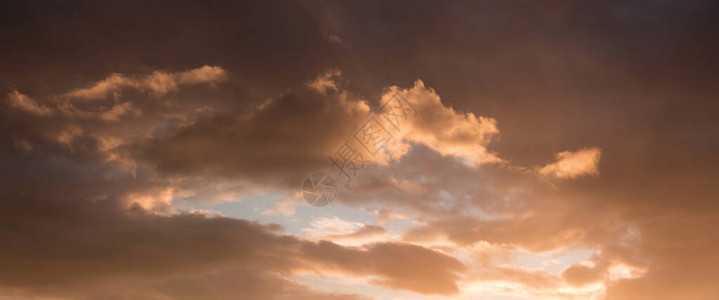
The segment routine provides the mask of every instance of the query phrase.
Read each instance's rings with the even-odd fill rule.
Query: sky
[[[719,30],[719,5],[714,1],[177,1],[8,1],[0,12],[0,299],[24,300],[103,299],[338,299],[342,300],[457,299],[517,300],[524,299],[719,299],[719,155]]]

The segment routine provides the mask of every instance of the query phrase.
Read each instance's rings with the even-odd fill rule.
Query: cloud
[[[342,44],[342,41],[340,37],[336,35],[329,35],[328,38],[331,42],[338,44]]]
[[[44,97],[44,101],[37,101],[14,89],[4,95],[7,100],[2,102],[4,113],[8,118],[6,123],[26,128],[26,130],[12,132],[14,143],[29,153],[46,151],[55,152],[63,152],[77,159],[85,160],[91,163],[113,164],[134,175],[140,166],[135,156],[127,150],[133,145],[146,140],[167,130],[189,125],[212,111],[207,100],[188,99],[183,97],[167,98],[165,103],[149,101],[148,97],[157,97],[156,93],[126,97],[103,98],[105,93],[128,86],[140,87],[155,91],[170,90],[189,84],[218,82],[224,80],[225,72],[222,68],[206,66],[177,74],[158,71],[146,76],[134,76],[118,75],[94,84],[93,88],[86,90],[76,90],[79,94],[98,98],[91,102],[85,101],[77,102],[62,96],[52,95]],[[25,118],[16,117],[25,114]]]
[[[45,116],[52,114],[52,110],[45,106],[39,104],[29,97],[21,93],[16,90],[12,90],[7,94],[8,100],[10,105],[15,108],[34,115]]]
[[[299,284],[290,279],[280,277],[273,273],[255,269],[235,268],[228,268],[204,273],[180,275],[158,285],[155,289],[172,299],[200,299],[209,297],[213,299],[236,299],[238,295],[242,295],[243,299],[262,299],[285,300],[295,299],[308,300],[367,300],[372,299],[364,296],[342,293],[324,293]]]
[[[442,253],[409,244],[385,242],[358,247],[347,247],[326,241],[312,241],[285,234],[280,226],[272,224],[267,225],[219,216],[211,217],[201,213],[155,214],[136,206],[127,210],[114,198],[136,188],[138,181],[105,180],[67,170],[60,170],[69,181],[48,188],[42,192],[30,192],[2,183],[3,209],[0,214],[4,224],[18,230],[0,232],[0,238],[9,245],[0,249],[0,263],[5,271],[0,272],[0,286],[23,290],[30,295],[44,296],[49,295],[77,298],[104,299],[114,297],[192,297],[192,295],[215,295],[217,300],[236,297],[238,288],[249,282],[260,281],[265,288],[249,288],[246,292],[248,299],[284,299],[293,293],[300,297],[315,298],[331,297],[294,283],[289,279],[295,272],[333,272],[355,276],[371,276],[379,285],[422,293],[449,295],[458,292],[457,282],[463,266],[458,260]],[[74,197],[68,201],[60,192],[77,183],[83,183],[83,187],[70,190]],[[15,183],[33,181],[33,173],[18,174]],[[420,266],[411,267],[413,261],[424,261]],[[71,274],[62,266],[73,265]],[[349,299],[359,298],[351,295],[341,295]]]
[[[575,285],[583,285],[603,280],[606,272],[606,265],[600,266],[589,266],[582,264],[577,263],[572,265],[563,272],[562,275],[566,280],[568,282]]]
[[[270,208],[263,211],[261,215],[271,215],[276,214],[281,215],[287,217],[295,215],[295,207],[306,203],[302,197],[302,192],[298,190],[284,198],[284,199],[276,202],[274,206]]]
[[[275,242],[262,243],[259,239],[275,240],[277,229],[266,229],[269,236],[256,232],[245,240],[258,241],[258,247],[265,247],[277,269],[266,270],[264,265],[256,266],[261,272],[252,271],[257,277],[269,276],[282,283],[296,272],[337,272],[346,276],[371,277],[373,284],[427,294],[458,295],[465,265],[448,254],[406,242],[422,244],[424,238],[445,235],[454,246],[465,247],[477,242],[503,243],[542,250],[565,246],[581,234],[580,225],[566,229],[561,226],[567,215],[546,214],[533,218],[518,218],[532,209],[530,205],[506,204],[507,194],[518,198],[532,193],[534,187],[505,164],[503,159],[487,148],[499,133],[496,120],[458,111],[443,103],[435,91],[418,81],[410,88],[389,87],[382,95],[382,105],[394,100],[391,95],[399,95],[417,110],[417,114],[397,125],[393,142],[386,150],[392,158],[368,167],[356,181],[355,195],[348,195],[341,201],[355,207],[384,201],[376,216],[382,221],[419,218],[401,241],[398,236],[381,227],[338,219],[317,219],[307,231],[308,239],[278,235],[283,244],[275,253]],[[211,218],[205,213],[183,213],[174,207],[179,203],[232,201],[261,190],[292,189],[310,171],[328,165],[327,157],[372,115],[391,129],[393,125],[380,110],[373,115],[368,101],[339,87],[341,73],[329,70],[314,81],[245,108],[224,111],[210,101],[202,103],[169,94],[163,106],[140,100],[155,94],[110,99],[100,98],[90,104],[82,102],[57,106],[55,116],[37,116],[53,121],[40,128],[69,150],[59,152],[87,165],[114,173],[120,165],[132,166],[134,182],[122,188],[113,200],[120,209],[108,214],[114,218],[126,208],[154,216],[159,223],[190,218],[233,220],[224,217]],[[290,196],[263,213],[293,215],[298,198]],[[150,289],[165,285],[178,277],[174,261],[157,267],[167,272]],[[413,265],[403,260],[389,262],[387,255],[429,262],[426,266],[407,272],[397,270]],[[505,215],[505,220],[478,220],[467,216],[487,212]],[[241,252],[236,256],[214,255],[220,262],[260,258]],[[203,264],[197,267],[200,273],[213,273],[219,266]],[[105,276],[112,278],[127,271],[112,267]],[[422,174],[446,172],[431,180]],[[509,276],[501,280],[516,282],[523,276]],[[208,229],[207,235],[230,225]],[[33,144],[46,140],[31,136]],[[205,221],[192,225],[176,225],[194,228]],[[158,245],[158,253],[167,245]],[[527,190],[520,193],[516,185]],[[325,253],[314,258],[315,252]],[[133,261],[122,256],[121,261]],[[553,224],[550,215],[558,220]]]
[[[359,246],[371,243],[386,241],[386,236],[389,232],[385,228],[369,224],[365,224],[358,222],[351,222],[343,220],[335,216],[331,218],[319,218],[312,220],[309,228],[303,228],[302,230],[306,235],[307,238],[319,240],[328,240],[342,245]]]
[[[382,224],[388,223],[397,220],[401,220],[406,219],[409,217],[404,214],[400,212],[384,209],[378,209],[371,212],[376,216],[378,222]]]
[[[382,227],[378,226],[365,224],[360,228],[356,231],[348,234],[333,235],[328,238],[332,239],[361,239],[368,238],[387,233],[387,230]]]
[[[369,4],[362,2],[256,2],[227,1],[213,5],[183,0],[125,5],[119,1],[100,1],[55,10],[35,4],[7,5],[0,12],[4,37],[0,82],[28,96],[0,101],[0,262],[0,298],[109,299],[255,298],[264,299],[357,299],[348,293],[393,293],[376,287],[328,291],[299,285],[293,275],[296,267],[387,283],[385,272],[348,273],[348,269],[377,270],[323,264],[316,261],[288,261],[301,243],[314,250],[318,243],[227,218],[214,218],[161,209],[166,203],[238,201],[250,190],[272,186],[274,192],[294,191],[309,170],[327,166],[327,156],[345,140],[367,116],[341,118],[317,111],[340,112],[331,105],[345,90],[364,94],[369,107],[379,107],[380,89],[393,84],[403,87],[420,77],[441,96],[442,107],[455,110],[444,126],[472,122],[463,115],[496,119],[501,135],[490,134],[491,142],[455,142],[433,127],[426,136],[392,141],[386,165],[366,167],[352,182],[352,189],[321,214],[347,209],[375,210],[383,221],[402,219],[388,225],[443,242],[416,242],[469,264],[465,250],[482,244],[491,249],[527,249],[535,251],[576,247],[597,249],[597,256],[553,275],[520,267],[503,253],[487,250],[486,262],[505,265],[482,273],[462,272],[458,285],[460,298],[593,299],[719,299],[718,235],[715,229],[719,218],[717,174],[719,141],[716,97],[717,1],[588,1],[537,6],[527,2],[444,2],[434,5]],[[601,145],[601,181],[564,180],[552,190],[545,179],[578,177],[558,177],[558,169],[540,174],[548,156],[570,145]],[[222,85],[171,76],[204,64],[203,59],[233,76]],[[305,84],[328,68],[343,68],[342,83],[325,81],[324,95]],[[339,245],[345,259],[372,265],[362,258],[377,250]],[[151,213],[127,206],[132,199],[153,203]],[[105,78],[106,86],[91,90],[109,69],[123,73]],[[264,102],[276,115],[251,116]],[[80,87],[93,101],[63,93]],[[318,126],[306,127],[292,114],[304,114]],[[533,172],[509,171],[513,165],[538,166]],[[294,109],[292,101],[318,104],[307,110]],[[311,129],[312,138],[293,139],[302,128]],[[403,292],[381,298],[422,298]],[[398,261],[398,270],[417,261]],[[494,164],[487,153],[505,162]],[[447,265],[435,265],[440,276]],[[352,101],[366,100],[349,92]],[[304,207],[288,223],[303,216]],[[209,143],[207,154],[198,143]]]
[[[225,217],[179,211],[170,206],[181,199],[195,197],[217,199],[236,188],[230,181],[217,181],[228,174],[245,180],[261,173],[263,166],[258,164],[256,169],[230,168],[207,171],[197,159],[227,165],[228,159],[239,158],[245,165],[264,152],[271,160],[286,154],[283,142],[296,143],[300,153],[310,153],[316,142],[333,137],[343,130],[321,131],[308,142],[300,125],[307,124],[302,118],[287,119],[297,112],[335,112],[337,120],[359,120],[369,111],[365,102],[330,93],[326,97],[312,91],[302,90],[293,94],[274,98],[239,116],[201,115],[194,121],[164,128],[170,132],[158,133],[158,126],[177,115],[159,113],[133,99],[126,100],[143,112],[131,117],[142,123],[140,127],[123,121],[113,125],[99,118],[87,118],[63,113],[33,116],[33,123],[14,116],[23,110],[6,102],[0,109],[6,126],[0,127],[0,153],[8,168],[0,168],[0,174],[13,180],[0,182],[1,218],[12,231],[0,231],[0,238],[10,246],[0,248],[0,288],[18,290],[29,298],[52,297],[97,299],[128,298],[188,298],[200,294],[226,299],[235,297],[243,282],[261,281],[266,285],[245,291],[248,299],[324,298],[357,299],[361,296],[318,292],[298,284],[291,279],[296,272],[335,272],[343,275],[373,278],[378,285],[421,293],[448,295],[460,292],[457,284],[464,265],[451,256],[415,245],[393,242],[382,242],[351,247],[284,234],[280,227]],[[240,150],[249,140],[264,149],[275,145],[275,153],[244,148],[248,156],[237,155],[228,150],[217,158],[210,147],[198,158],[200,148],[189,147],[193,142],[222,141],[238,130],[247,130],[236,144]],[[161,163],[168,161],[139,152],[179,140],[188,143],[162,153],[167,158],[188,153],[190,167],[174,173]],[[137,172],[131,177],[121,166],[105,161],[113,155],[124,157],[135,163]],[[31,156],[17,151],[14,135],[32,140]],[[381,228],[358,226],[357,237],[378,234]],[[298,161],[274,162],[278,169],[272,171],[280,174]],[[218,134],[209,138],[199,134],[206,125]],[[425,261],[424,266],[401,270],[416,260]],[[185,115],[193,112],[192,102],[181,102],[190,107],[179,112]],[[310,124],[309,128],[324,129],[325,120]],[[10,133],[13,127],[23,127],[23,131]],[[232,144],[217,144],[218,151]],[[67,273],[66,265],[73,265],[73,272]],[[270,181],[255,176],[260,183]]]
[[[350,207],[374,212],[379,221],[410,227],[400,239],[384,233],[385,228],[361,223],[328,222],[316,236],[304,238],[283,233],[277,226],[183,211],[174,206],[180,203],[234,201],[259,190],[293,191],[308,171],[328,165],[327,157],[370,116],[371,103],[339,86],[337,76],[318,89],[307,86],[305,77],[293,88],[263,100],[239,105],[236,98],[223,98],[211,90],[200,90],[208,97],[194,97],[179,93],[166,93],[162,101],[150,101],[158,94],[152,93],[74,102],[37,101],[11,94],[0,106],[2,117],[0,152],[4,164],[2,190],[2,219],[13,230],[0,232],[9,245],[0,256],[12,274],[0,272],[0,283],[36,295],[105,299],[112,297],[139,298],[149,295],[170,298],[206,294],[222,300],[254,280],[267,283],[254,289],[247,287],[248,297],[283,299],[291,295],[312,299],[361,297],[317,291],[294,282],[293,275],[306,272],[372,279],[370,284],[427,294],[467,296],[466,284],[503,293],[550,298],[595,295],[606,288],[609,298],[630,299],[637,294],[670,299],[691,291],[696,299],[712,297],[713,277],[690,273],[676,284],[681,291],[667,293],[661,287],[684,268],[704,270],[704,259],[716,256],[701,247],[674,244],[678,240],[713,244],[715,239],[696,229],[711,226],[712,209],[698,215],[695,206],[675,205],[669,193],[654,193],[650,206],[641,190],[619,184],[616,189],[580,191],[572,180],[554,190],[535,174],[563,179],[598,174],[599,148],[559,153],[556,162],[529,172],[519,171],[508,163],[515,157],[490,151],[500,131],[495,119],[462,112],[422,83],[407,89],[389,87],[382,97],[398,92],[417,108],[416,118],[406,120],[395,140],[400,148],[387,148],[395,157],[386,164],[368,165],[339,202]],[[579,247],[597,248],[599,254],[591,259],[595,266],[574,265],[555,274],[506,266],[476,273],[475,266],[505,260],[504,254],[490,251],[481,259],[466,260],[464,254],[477,245],[541,251]],[[294,216],[294,204],[303,200],[290,196],[266,212]],[[604,160],[603,174],[621,175],[622,165],[637,160]],[[77,266],[76,274],[61,273],[69,262]],[[37,269],[38,264],[48,266],[48,274]],[[391,127],[381,114],[374,116]],[[412,265],[427,260],[428,266]],[[45,249],[41,255],[32,249]]]
[[[279,187],[296,187],[307,174],[329,165],[329,157],[344,140],[351,137],[352,131],[369,113],[369,107],[366,102],[343,93],[330,93],[324,94],[310,88],[302,87],[285,94],[269,99],[245,112],[225,113],[214,114],[195,123],[178,129],[163,136],[152,138],[137,146],[138,158],[156,165],[156,170],[169,176],[203,175],[220,178],[241,179]]]
[[[310,172],[329,166],[329,158],[344,142],[349,141],[357,149],[364,149],[352,136],[368,119],[379,119],[388,129],[391,125],[380,115],[372,114],[367,101],[339,87],[338,82],[341,78],[341,71],[331,70],[324,73],[308,84],[262,102],[247,112],[217,113],[163,136],[154,138],[137,145],[138,158],[156,164],[158,171],[170,176],[183,176],[189,174],[201,174],[215,177],[261,181],[281,187],[293,187]],[[424,145],[442,155],[456,158],[470,166],[503,161],[495,154],[485,148],[499,132],[494,119],[476,116],[471,113],[460,113],[444,105],[434,91],[425,87],[421,81],[416,81],[413,88],[401,90],[397,87],[392,87],[382,96],[385,101],[395,92],[408,100],[418,111],[416,118],[404,121],[406,126],[392,133],[393,137],[386,151],[373,155],[365,151],[363,159],[385,166],[390,160],[396,161],[407,155],[411,143]],[[398,186],[420,194],[423,188],[410,182],[397,182]]]
[[[488,163],[502,162],[503,160],[487,149],[488,144],[500,134],[496,120],[488,117],[478,116],[470,112],[462,113],[442,103],[438,94],[432,88],[427,88],[421,80],[417,80],[412,88],[401,90],[397,87],[392,87],[381,96],[386,109],[381,113],[391,125],[396,122],[401,127],[399,138],[408,142],[419,143],[424,145],[444,156],[450,156],[458,158],[465,163],[472,166]],[[412,108],[416,109],[416,114],[411,111]],[[400,154],[406,153],[405,149]]]
[[[362,228],[363,224],[359,222],[351,222],[343,220],[336,216],[329,218],[325,217],[314,219],[310,224],[310,228],[302,229],[311,237],[321,238],[332,235],[343,235],[352,233]]]
[[[227,77],[226,71],[220,67],[206,65],[202,67],[182,72],[170,73],[162,71],[156,71],[148,75],[140,76],[130,76],[116,73],[111,75],[99,82],[88,88],[78,89],[72,91],[66,94],[68,97],[86,99],[100,99],[119,92],[123,89],[132,89],[143,92],[149,92],[156,96],[162,96],[170,92],[177,91],[179,87],[183,85],[212,84],[224,81]]]
[[[323,94],[325,94],[329,90],[337,91],[338,89],[336,80],[340,78],[342,74],[341,71],[334,69],[336,70],[328,70],[326,71],[315,79],[307,84],[307,86]]]
[[[124,102],[126,103],[119,104],[114,106],[108,111],[102,113],[99,117],[102,120],[110,122],[117,121],[124,115],[131,113],[138,113],[138,110],[133,110],[131,102]]]
[[[222,104],[173,96],[161,103],[145,100],[155,94],[110,99],[99,98],[92,102],[54,102],[54,107],[43,108],[54,115],[42,114],[42,121],[34,120],[37,134],[17,138],[17,145],[34,145],[41,141],[62,148],[72,156],[118,166],[135,176],[152,176],[161,189],[173,191],[169,197],[176,200],[188,199],[226,199],[272,187],[286,188],[293,187],[310,172],[328,166],[328,158],[344,141],[352,140],[352,135],[370,115],[369,102],[340,88],[336,83],[342,78],[339,71],[331,70],[322,74],[311,85],[299,87],[248,108],[224,110]],[[442,154],[474,164],[496,159],[484,147],[497,132],[492,120],[468,114],[460,114],[442,104],[436,94],[418,81],[412,89],[400,90],[396,87],[389,88],[410,98],[422,115],[428,114],[419,121],[408,120],[408,134],[394,138],[393,159],[400,159],[408,153],[411,143],[425,145]],[[103,93],[125,85],[151,87],[166,81],[152,79],[154,75],[142,76],[122,76],[95,83],[94,89]],[[221,67],[204,67],[163,77],[182,83],[203,82],[218,72],[224,74]],[[389,179],[402,189],[417,194],[427,193],[421,186],[412,182]],[[223,181],[222,188],[203,188],[202,183],[213,179]],[[150,197],[154,203],[164,206],[167,201]],[[433,126],[455,128],[447,131],[435,130]],[[153,206],[147,201],[143,200],[145,209]],[[284,208],[284,214],[292,212]],[[109,84],[116,81],[122,84]]]
[[[399,243],[378,243],[369,245],[361,249],[350,249],[326,242],[321,242],[315,246],[311,245],[305,252],[310,259],[320,257],[328,262],[324,267],[329,271],[335,270],[358,275],[379,275],[379,278],[374,279],[374,283],[397,289],[409,290],[424,294],[445,295],[455,295],[460,291],[457,282],[459,278],[459,273],[465,270],[465,266],[458,260],[450,256],[415,245]]]
[[[598,148],[588,148],[573,152],[567,151],[561,152],[556,154],[556,162],[544,166],[538,170],[539,173],[546,176],[551,176],[564,179],[568,179],[575,178],[587,175],[599,175],[598,166],[601,154],[601,150]]]

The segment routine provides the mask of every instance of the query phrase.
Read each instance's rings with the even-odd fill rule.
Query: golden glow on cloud
[[[599,148],[589,148],[573,152],[567,151],[561,152],[556,154],[556,162],[546,165],[538,170],[541,175],[553,176],[559,178],[573,178],[590,175],[598,175],[599,173],[598,168],[601,152]]]
[[[52,110],[47,107],[38,104],[32,99],[16,90],[14,90],[7,94],[10,105],[16,108],[36,115],[45,116],[52,114]]]
[[[111,94],[117,95],[120,90],[126,88],[151,93],[157,96],[162,96],[170,92],[177,91],[179,86],[183,85],[206,84],[210,84],[220,82],[226,80],[227,74],[221,67],[204,65],[205,66],[187,71],[174,73],[170,73],[162,71],[155,71],[149,75],[141,76],[131,76],[115,73],[87,88],[73,90],[65,95],[73,98],[90,99],[96,99],[106,97]]]
[[[554,233],[555,242],[534,247],[550,249],[563,247],[582,232],[578,229],[541,228],[546,225],[531,218],[548,216],[519,210],[486,215],[482,221],[442,209],[454,205],[475,206],[465,198],[457,198],[433,181],[389,175],[384,183],[374,188],[385,201],[392,201],[399,194],[418,199],[438,197],[439,205],[417,210],[405,204],[365,212],[383,226],[362,222],[345,220],[337,216],[313,218],[291,238],[296,249],[271,255],[290,255],[283,268],[283,281],[305,274],[330,274],[344,281],[383,287],[376,293],[391,295],[403,291],[425,296],[466,297],[502,295],[540,299],[562,297],[595,297],[605,290],[605,277],[610,281],[643,276],[640,267],[618,263],[603,263],[602,267],[579,264],[568,266],[561,276],[542,269],[528,269],[507,260],[525,243],[522,225]],[[183,216],[208,220],[228,218],[223,212],[212,209],[181,209],[175,201],[193,202],[208,198],[218,202],[240,200],[258,191],[284,188],[282,184],[254,189],[231,183],[221,175],[216,181],[190,178],[202,172],[217,159],[217,168],[203,176],[216,176],[234,168],[225,161],[247,160],[251,163],[254,152],[246,152],[246,158],[223,150],[204,158],[212,147],[225,147],[227,136],[195,135],[181,133],[203,125],[203,119],[214,116],[215,110],[200,104],[191,105],[170,114],[147,114],[148,104],[125,99],[116,93],[125,87],[150,92],[150,97],[161,97],[183,84],[212,83],[227,79],[223,68],[206,66],[181,73],[166,73],[158,71],[146,76],[128,76],[115,74],[87,89],[74,90],[69,96],[108,101],[105,97],[114,94],[110,107],[99,112],[61,101],[56,110],[63,111],[66,124],[57,127],[52,138],[74,154],[84,148],[78,141],[90,136],[98,142],[94,151],[104,165],[122,172],[130,172],[135,181],[146,177],[157,178],[143,186],[121,194],[120,199],[126,209],[140,209],[157,217]],[[417,118],[406,120],[395,139],[371,161],[382,172],[397,166],[413,154],[411,145],[421,145],[442,158],[455,159],[456,167],[471,172],[482,172],[481,165],[490,164],[514,176],[522,176],[524,168],[515,166],[487,148],[499,135],[496,119],[457,111],[441,101],[437,93],[418,79],[411,88],[390,87],[383,94],[383,102],[397,92],[417,109]],[[296,106],[294,94],[289,94],[263,101],[248,113],[241,115],[228,124],[220,124],[246,140],[239,145],[259,148],[286,141],[281,124],[302,125],[303,119],[287,120],[288,108]],[[341,71],[329,70],[307,85],[314,105],[322,112],[333,111],[352,125],[371,115],[367,101],[356,98],[337,84],[343,78]],[[576,178],[585,175],[598,175],[599,148],[589,148],[573,152],[566,151],[557,154],[557,161],[539,169],[539,174],[561,178]],[[303,204],[297,192],[292,192],[264,210],[255,209],[261,216],[280,216],[297,220],[298,210]],[[50,118],[53,108],[41,106],[16,90],[9,94],[11,107],[44,118]],[[196,166],[175,175],[149,172],[147,163],[162,165],[173,155],[185,160],[174,162],[186,165],[199,158]],[[174,135],[156,134],[158,125],[181,117]],[[160,157],[125,151],[129,147],[144,147],[149,144]],[[125,119],[142,120],[143,125],[120,131],[114,124],[122,124]],[[268,136],[257,140],[249,133],[240,134],[248,128],[266,128]],[[336,138],[313,136],[316,141],[328,140],[323,144],[333,148]],[[90,127],[77,125],[78,120],[97,120],[102,122]],[[284,156],[285,152],[265,153],[270,162]],[[254,171],[243,169],[238,178],[241,182]],[[484,213],[481,207],[466,211]],[[279,135],[273,138],[272,131],[279,127]],[[533,183],[546,188],[551,187],[538,181]],[[229,130],[218,126],[212,132]],[[322,148],[315,148],[320,154],[327,151]],[[432,159],[421,163],[431,166]],[[328,289],[331,294],[343,291]]]
[[[71,1],[11,3],[0,9],[0,30],[5,38],[0,64],[0,299],[28,299],[257,300],[406,300],[473,299],[719,300],[719,237],[716,232],[719,210],[717,176],[719,158],[715,29],[719,4],[711,1],[576,2],[536,3],[478,2],[394,3],[281,1],[207,3],[181,0],[169,2]],[[322,208],[308,205],[301,187],[306,176],[320,172],[335,179],[334,202]]]
[[[422,144],[444,156],[450,156],[458,158],[470,166],[474,166],[485,163],[493,163],[503,161],[486,147],[499,133],[496,120],[492,118],[477,116],[471,112],[461,113],[442,103],[439,96],[433,89],[427,88],[421,80],[416,80],[412,88],[401,90],[395,87],[384,93],[382,101],[388,101],[391,96],[397,93],[403,97],[417,109],[417,116],[404,122],[398,140]],[[388,149],[392,157],[400,157],[406,154],[409,148],[400,142],[399,145],[390,145]]]

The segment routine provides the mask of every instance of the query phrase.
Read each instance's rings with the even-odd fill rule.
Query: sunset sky
[[[110,299],[433,300],[608,299],[719,300],[719,3],[710,1],[145,1],[5,1],[0,9],[0,300]],[[306,180],[317,181],[312,173],[327,178],[315,191],[333,201],[327,206],[309,205]]]

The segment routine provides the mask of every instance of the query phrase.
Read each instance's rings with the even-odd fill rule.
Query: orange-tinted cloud
[[[0,298],[61,299],[237,299],[322,299],[421,298],[423,294],[487,299],[507,297],[534,299],[718,299],[717,236],[713,230],[718,220],[716,72],[716,3],[711,1],[586,1],[543,4],[507,2],[382,3],[336,2],[229,2],[218,4],[180,0],[171,2],[116,2],[8,3],[0,13],[0,30],[9,42],[2,45],[0,84],[11,89],[0,99]],[[377,113],[387,90],[415,97],[418,113],[386,148],[390,155],[367,165],[331,207],[311,214],[352,214],[352,230],[331,236],[336,243],[285,234],[276,226],[213,215],[211,203],[242,200],[251,193],[293,194],[306,173],[328,165],[327,157],[373,112]],[[309,210],[290,196],[280,203],[232,203],[243,209],[223,211],[228,217],[239,211],[243,218],[278,218],[299,234]],[[298,284],[303,273],[329,274],[359,284],[347,288]],[[548,265],[532,265],[516,253],[553,258]],[[577,249],[592,249],[591,257],[554,257],[552,253],[571,253]],[[281,216],[259,214],[274,204]],[[391,233],[382,236],[372,217]],[[362,240],[352,248],[343,243],[349,239]]]
[[[149,75],[141,76],[131,76],[115,73],[88,88],[77,89],[67,93],[66,95],[73,98],[90,99],[95,99],[107,97],[109,95],[117,93],[126,88],[151,93],[157,96],[162,96],[170,92],[177,91],[179,86],[183,85],[206,84],[211,84],[220,82],[226,80],[227,74],[220,66],[206,66],[182,72],[171,73],[160,71],[156,71]]]
[[[598,168],[601,152],[598,148],[589,148],[573,152],[567,151],[561,152],[556,154],[556,162],[544,166],[539,169],[539,173],[546,176],[553,176],[559,178],[574,178],[587,175],[595,175],[599,174]]]

